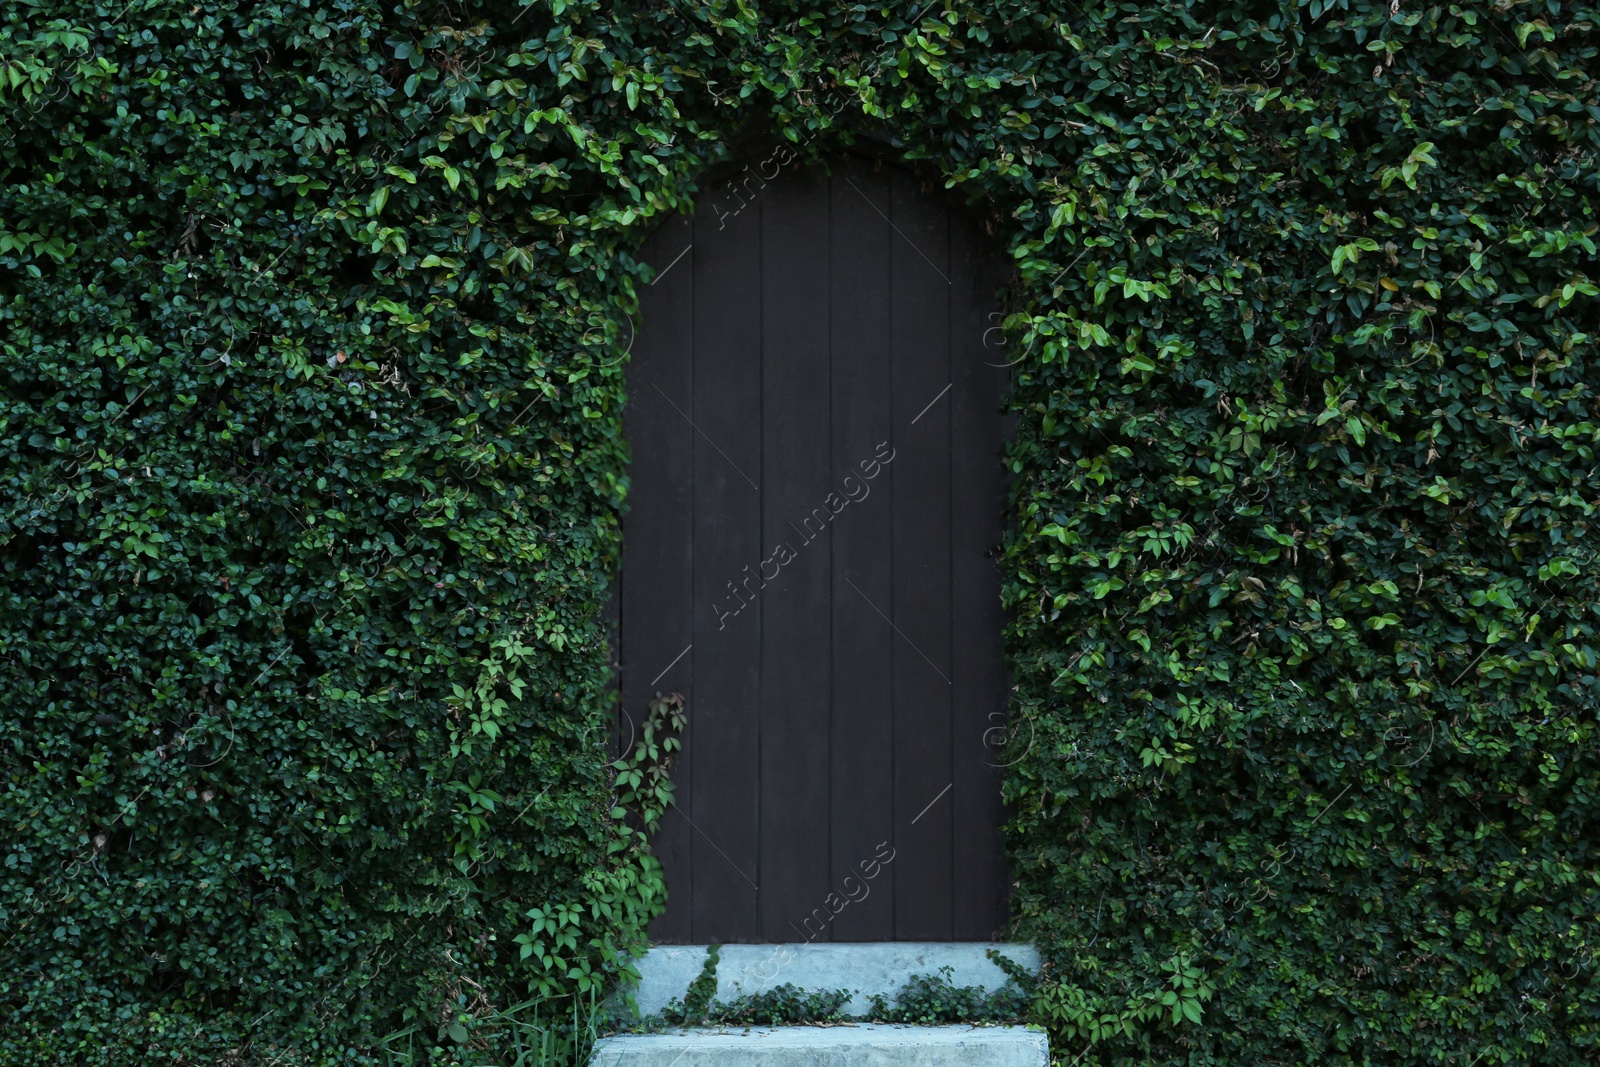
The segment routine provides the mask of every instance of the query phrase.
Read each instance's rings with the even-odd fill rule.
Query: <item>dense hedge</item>
[[[1014,935],[1038,941],[1050,964],[1034,1004],[1070,1063],[1572,1063],[1600,1056],[1600,763],[1596,749],[1596,284],[1590,277],[1600,208],[1596,8],[1582,4],[1265,3],[812,5],[663,3],[125,5],[10,1],[0,27],[0,374],[4,879],[0,879],[0,1063],[356,1063],[398,1030],[493,1047],[497,1010],[605,985],[657,901],[658,872],[613,804],[604,609],[626,484],[619,419],[637,244],[653,220],[687,205],[720,145],[751,121],[826,153],[858,122],[879,122],[1000,226],[1017,260],[1009,343],[1019,424],[1008,567]]]

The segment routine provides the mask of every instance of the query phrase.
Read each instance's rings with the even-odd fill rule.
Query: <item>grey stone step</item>
[[[591,1067],[851,1067],[1050,1067],[1046,1035],[1017,1026],[999,1027],[942,1026],[927,1027],[880,1024],[857,1024],[826,1027],[759,1027],[617,1036],[601,1040],[590,1062]]]
[[[867,1014],[874,993],[891,1002],[912,975],[933,975],[948,967],[952,985],[996,990],[1006,985],[1007,975],[986,956],[993,948],[1031,972],[1038,972],[1039,955],[1031,945],[1007,943],[890,942],[886,943],[812,943],[720,946],[715,1001],[726,1002],[788,984],[810,993],[846,989],[853,993],[843,1012],[853,1017]],[[681,1001],[705,964],[708,946],[654,946],[638,963],[641,980],[633,992],[641,1015],[655,1014],[674,1001]]]

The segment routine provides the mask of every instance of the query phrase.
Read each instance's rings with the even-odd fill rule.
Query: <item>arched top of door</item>
[[[826,149],[817,160],[826,167],[831,159],[851,157],[913,174],[925,194],[942,199],[972,222],[974,235],[992,261],[1006,259],[1000,238],[1001,224],[999,208],[991,202],[977,203],[946,188],[944,176],[932,160],[906,157],[912,148],[879,122],[858,122],[819,134]],[[785,169],[808,166],[816,144],[797,144],[772,131],[765,122],[751,121],[726,140],[728,155],[708,166],[696,179],[697,201],[750,174],[768,181]],[[641,244],[674,217],[659,219],[640,233]]]

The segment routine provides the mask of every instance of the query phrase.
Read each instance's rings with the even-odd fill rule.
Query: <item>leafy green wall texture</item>
[[[1019,424],[1005,569],[1014,696],[1007,756],[1014,937],[1037,940],[1049,963],[1034,1004],[1067,1062],[1107,1064],[1570,1064],[1600,1057],[1600,763],[1596,733],[1596,236],[1600,153],[1596,7],[1586,4],[935,2],[894,6],[715,3],[35,3],[0,3],[0,726],[0,1063],[383,1063],[382,1038],[409,1027],[445,1041],[433,1062],[494,1063],[494,1012],[607,987],[660,899],[659,871],[640,842],[662,795],[614,782],[604,618],[627,482],[620,427],[629,309],[649,269],[629,256],[653,221],[686,207],[728,138],[753,123],[825,155],[858,120],[879,123],[993,220],[1017,266],[1006,329]]]

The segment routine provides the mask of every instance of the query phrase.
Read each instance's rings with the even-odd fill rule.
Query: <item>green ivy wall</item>
[[[620,427],[629,311],[650,269],[629,256],[653,222],[686,207],[736,131],[766,129],[823,157],[865,122],[889,131],[998,229],[1016,263],[1007,331],[1018,424],[1006,555],[1013,936],[1038,942],[1049,963],[1032,1008],[1068,1064],[1574,1064],[1600,1057],[1600,753],[1597,749],[1596,209],[1600,207],[1600,41],[1593,4],[1384,2],[775,4],[719,3],[45,3],[5,0],[0,28],[0,1064],[397,1063],[381,1043],[442,1063],[510,1063],[507,1011],[534,998],[553,1011],[610,987],[661,895],[641,834],[664,798],[653,763],[610,767],[606,605],[627,485]]]

